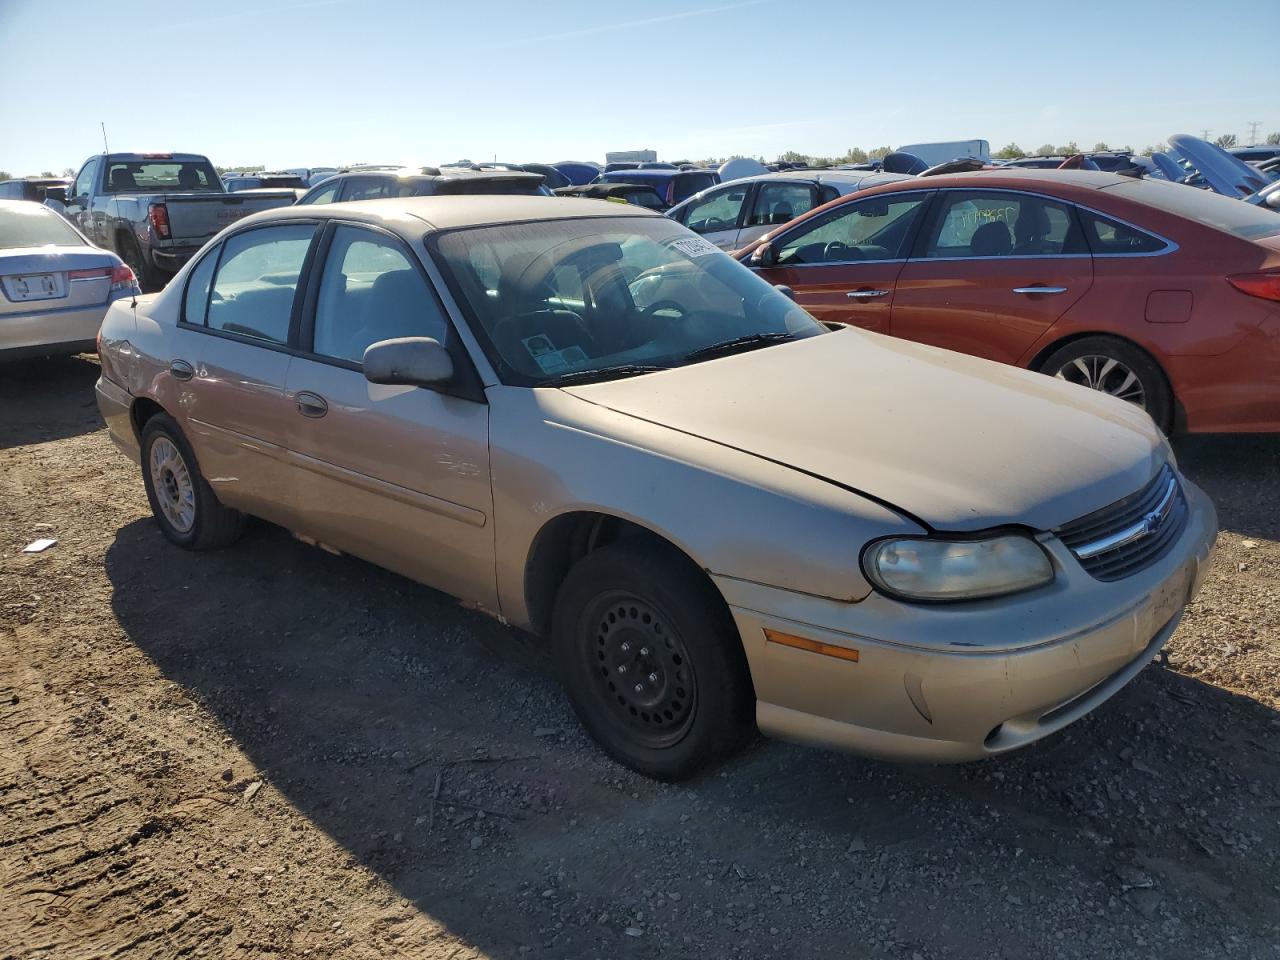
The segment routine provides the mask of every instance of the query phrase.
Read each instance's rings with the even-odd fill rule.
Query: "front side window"
[[[430,240],[434,255],[487,354],[506,383],[533,386],[571,379],[599,379],[698,362],[733,340],[757,346],[821,334],[824,329],[785,295],[706,241],[667,218],[623,216],[540,221],[448,231]]]
[[[735,228],[739,221],[739,216],[749,188],[745,184],[727,188],[714,192],[702,200],[691,203],[682,220],[690,229],[698,233],[706,233],[726,230]]]
[[[940,196],[940,211],[926,241],[924,254],[926,258],[984,258],[1014,256],[1049,256],[1087,252],[1082,241],[1070,206],[1037,196],[1015,192],[945,191]]]
[[[226,239],[211,290],[207,318],[209,328],[280,344],[287,344],[294,301],[306,256],[315,232],[315,224],[300,223],[245,230]]]
[[[356,227],[341,226],[336,229],[326,260],[316,307],[313,353],[360,364],[367,346],[383,340],[404,337],[431,337],[444,344],[449,329],[439,302],[399,242],[376,232]]]
[[[904,258],[914,225],[923,210],[929,192],[916,192],[875,196],[846,204],[819,216],[781,238],[776,262],[779,266],[892,260]]]
[[[0,209],[0,249],[13,248],[32,248],[52,245],[59,246],[84,246],[85,242],[79,233],[62,217],[43,205],[25,204]]]
[[[814,190],[808,184],[765,183],[760,186],[748,225],[753,226],[785,224],[814,208]]]
[[[341,180],[332,179],[303,198],[298,202],[305,205],[334,203],[337,199],[337,195],[341,185]]]
[[[96,158],[87,162],[78,175],[74,183],[73,192],[75,197],[87,196],[91,191],[94,175],[100,163]]]

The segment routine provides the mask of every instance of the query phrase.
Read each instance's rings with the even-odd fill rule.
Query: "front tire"
[[[589,733],[614,759],[639,772],[666,782],[683,779],[738,750],[754,732],[754,692],[739,636],[724,602],[700,570],[675,549],[640,541],[624,541],[601,548],[583,558],[571,570],[559,592],[553,616],[552,640],[555,659],[576,714]]]
[[[243,514],[222,504],[200,471],[194,453],[177,423],[167,415],[158,413],[146,422],[141,438],[142,468],[144,484],[153,514],[165,537],[177,545],[192,550],[209,550],[229,545],[239,538],[243,530],[245,519]]]
[[[1173,427],[1173,397],[1167,378],[1157,362],[1143,350],[1125,341],[1106,336],[1093,336],[1074,341],[1052,352],[1040,367],[1041,372],[1127,401],[1145,410],[1156,424],[1167,436]]]

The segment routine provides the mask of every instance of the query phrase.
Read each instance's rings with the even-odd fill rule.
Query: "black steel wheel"
[[[590,734],[617,760],[644,774],[663,780],[683,779],[733,752],[754,733],[754,693],[741,642],[722,597],[702,572],[674,548],[646,539],[613,543],[586,556],[573,567],[558,594],[553,620],[552,640],[557,664],[577,715]]]

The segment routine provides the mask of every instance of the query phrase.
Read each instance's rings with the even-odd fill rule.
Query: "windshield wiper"
[[[663,366],[628,363],[583,370],[568,372],[541,382],[538,386],[548,386],[557,387],[598,381],[655,372],[669,368]]]
[[[717,356],[743,351],[751,348],[794,339],[793,335],[788,333],[755,333],[712,344],[690,352],[684,358],[685,363],[691,363]]]

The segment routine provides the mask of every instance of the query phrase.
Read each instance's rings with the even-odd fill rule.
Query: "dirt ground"
[[[687,786],[656,785],[605,760],[579,729],[536,641],[455,606],[446,597],[360,562],[328,555],[260,523],[232,550],[195,556],[168,545],[150,519],[137,470],[111,447],[93,404],[94,361],[81,357],[0,368],[0,958],[88,957],[597,958],[1280,958],[1280,439],[1191,439],[1176,444],[1183,468],[1215,498],[1224,530],[1209,582],[1170,644],[1168,666],[1154,665],[1093,716],[1017,756],[963,767],[898,766],[762,740],[723,768]],[[23,544],[47,535],[59,542],[44,554],[22,555]]]

